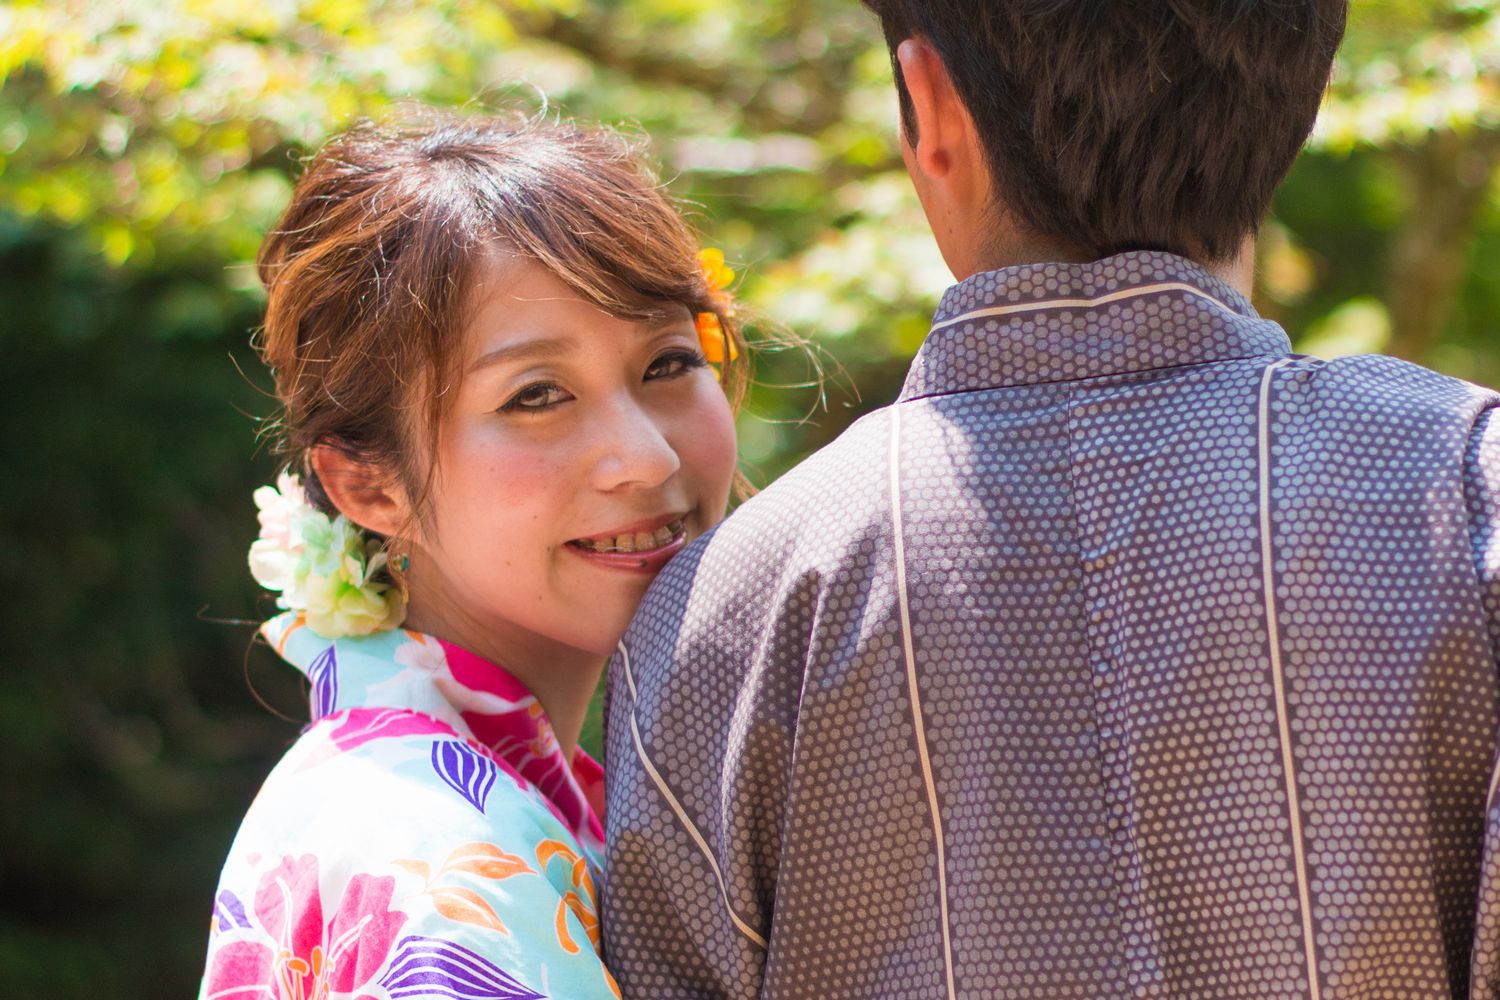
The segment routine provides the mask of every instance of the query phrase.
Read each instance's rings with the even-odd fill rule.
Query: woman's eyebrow
[[[573,346],[573,341],[566,339],[539,337],[505,345],[487,352],[476,360],[467,370],[471,372],[505,362],[542,359],[553,357],[566,352]]]
[[[666,310],[643,319],[637,324],[641,328],[651,330],[693,325],[693,315],[685,310]]]

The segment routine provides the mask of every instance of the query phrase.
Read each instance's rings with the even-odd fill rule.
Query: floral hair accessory
[[[696,317],[695,322],[704,358],[711,363],[722,364],[725,359],[725,346],[727,343],[729,360],[738,359],[738,350],[732,339],[728,337],[718,316],[711,312],[699,312]]]
[[[717,248],[710,247],[700,251],[698,258],[708,285],[712,291],[718,292],[726,290],[734,280],[735,272],[727,266],[723,252]]]
[[[695,322],[704,358],[711,363],[723,364],[727,358],[731,361],[738,359],[739,354],[736,344],[726,333],[718,314],[705,310],[696,315]],[[716,248],[706,248],[699,253],[698,259],[710,291],[717,297],[726,290],[736,277],[734,271],[726,266],[723,252]]]
[[[254,492],[262,532],[249,550],[249,567],[258,584],[279,593],[278,606],[304,612],[310,629],[327,638],[367,635],[397,627],[405,617],[405,595],[398,587],[377,578],[388,562],[382,542],[369,538],[342,514],[332,518],[310,506],[298,476],[282,473],[275,487],[265,485]]]

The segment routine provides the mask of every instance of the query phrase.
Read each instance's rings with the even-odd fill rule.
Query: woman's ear
[[[312,467],[329,498],[340,512],[361,528],[389,537],[395,536],[407,526],[410,512],[409,501],[397,478],[376,465],[358,460],[330,445],[317,445],[311,450],[310,459]]]

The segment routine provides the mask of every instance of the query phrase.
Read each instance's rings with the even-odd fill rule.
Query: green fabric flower
[[[369,634],[397,627],[404,618],[406,609],[404,592],[378,577],[388,561],[382,543],[368,537],[342,514],[331,519],[308,504],[298,477],[283,473],[275,486],[264,486],[254,492],[262,532],[249,551],[249,565],[255,580],[268,589],[279,592],[278,603],[281,607],[305,612],[309,628],[328,638]]]

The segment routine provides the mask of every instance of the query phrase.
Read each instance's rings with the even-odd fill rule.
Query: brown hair
[[[1082,247],[1098,257],[1130,249],[1158,249],[1208,261],[1233,257],[1242,238],[1256,232],[1273,196],[1312,128],[1346,22],[1348,0],[1184,0],[1127,3],[1103,0],[864,0],[880,19],[893,56],[901,41],[920,35],[935,47],[977,127],[998,192],[1007,208],[1038,233]],[[911,102],[897,63],[895,73],[906,134],[915,142]]]
[[[421,505],[431,482],[431,468],[417,457],[431,452],[457,376],[471,275],[477,259],[495,247],[541,264],[589,302],[620,318],[647,319],[675,304],[718,315],[725,335],[736,342],[741,360],[724,362],[722,378],[732,406],[737,407],[747,386],[747,352],[729,313],[728,298],[709,287],[698,261],[699,240],[662,190],[632,141],[605,128],[519,115],[466,116],[424,109],[393,125],[362,124],[336,137],[311,158],[279,223],[261,248],[257,265],[269,299],[258,349],[274,373],[282,410],[279,446],[303,477],[310,501],[330,514],[334,508],[309,463],[310,448],[331,445],[356,460],[397,472]]]

